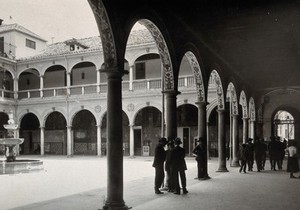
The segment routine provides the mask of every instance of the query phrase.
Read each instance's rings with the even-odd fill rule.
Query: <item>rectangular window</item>
[[[145,63],[143,62],[139,63],[136,63],[135,66],[135,79],[145,79]]]
[[[32,41],[33,40],[26,39],[26,47],[33,48],[31,49],[36,49],[36,42]]]

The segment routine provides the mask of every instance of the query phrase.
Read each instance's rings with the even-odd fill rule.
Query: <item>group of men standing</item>
[[[154,189],[156,194],[164,194],[159,190],[162,186],[164,181],[165,175],[164,171],[166,171],[166,183],[168,191],[173,193],[179,195],[181,190],[179,182],[179,175],[180,177],[182,190],[183,194],[187,194],[188,192],[186,188],[186,177],[185,170],[187,170],[185,159],[185,149],[179,146],[183,143],[178,137],[173,140],[172,139],[166,140],[168,139],[164,138],[159,139],[159,142],[155,149],[154,161],[152,166],[155,168],[155,183]],[[163,148],[168,144],[168,149],[166,150]]]

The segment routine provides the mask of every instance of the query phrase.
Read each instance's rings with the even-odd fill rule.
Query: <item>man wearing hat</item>
[[[197,145],[192,152],[192,154],[196,156],[197,166],[198,170],[197,177],[194,179],[203,179],[208,178],[204,167],[205,167],[206,155],[207,155],[206,150],[203,144],[203,140],[205,140],[201,137],[196,141],[197,143]]]
[[[183,143],[182,142],[181,139],[177,137],[174,142],[175,146],[175,148],[171,150],[171,164],[172,170],[171,168],[173,182],[173,186],[175,191],[174,194],[180,194],[180,189],[178,173],[179,173],[181,181],[181,185],[183,190],[183,194],[187,194],[188,192],[186,188],[186,179],[185,170],[187,170],[187,168],[185,160],[185,149],[179,146]]]
[[[155,149],[154,161],[152,166],[155,168],[155,184],[154,188],[155,190],[155,194],[164,194],[158,189],[162,186],[164,178],[164,162],[166,158],[166,150],[165,152],[164,147],[167,143],[167,139],[166,138],[163,138],[159,139],[159,142]]]

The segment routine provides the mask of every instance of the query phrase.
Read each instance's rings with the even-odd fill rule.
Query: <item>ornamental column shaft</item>
[[[239,146],[238,135],[239,137],[238,132],[238,115],[232,115],[232,127],[233,125],[232,132],[232,137],[233,141],[232,139],[233,146],[232,144],[233,148],[232,146],[233,151],[232,151],[233,153],[232,166],[235,167],[239,166],[238,152]]]
[[[173,139],[177,137],[177,108],[176,104],[177,94],[179,94],[179,92],[178,91],[170,90],[168,91],[164,91],[166,102],[166,133],[167,137]]]
[[[40,154],[43,156],[45,153],[44,147],[45,143],[45,129],[46,128],[42,127],[40,129],[40,139],[41,137],[40,144]]]
[[[122,107],[122,88],[121,84],[123,73],[117,69],[109,69],[104,71],[107,75],[107,83],[108,87],[107,94],[107,198],[103,209],[129,209],[125,205],[123,198],[123,141],[122,132],[123,134],[122,125]]]
[[[243,118],[243,144],[245,144],[247,142],[248,138],[248,119],[250,118]]]
[[[206,102],[196,102],[196,103],[198,106],[198,136],[199,138],[203,138],[203,146],[205,149],[207,154],[207,146],[208,144],[207,139],[207,135],[206,114]],[[197,177],[200,178],[208,178],[208,168],[207,155],[205,155],[205,157],[203,169],[203,177]]]
[[[217,110],[218,114],[218,157],[219,167],[217,171],[218,172],[228,172],[227,168],[226,167],[226,150],[225,131],[225,119],[224,113],[225,115],[225,110]]]

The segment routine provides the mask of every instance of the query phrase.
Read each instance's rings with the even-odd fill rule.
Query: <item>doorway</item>
[[[134,155],[139,156],[143,155],[142,154],[142,143],[141,145],[142,139],[142,128],[139,126],[138,126],[134,128]]]

